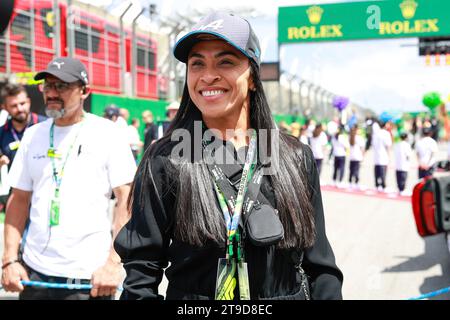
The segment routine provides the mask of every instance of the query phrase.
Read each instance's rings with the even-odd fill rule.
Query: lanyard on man
[[[11,151],[13,151],[18,149],[20,145],[20,140],[17,133],[15,129],[11,126],[10,131],[14,139],[15,140],[8,145]]]
[[[238,228],[244,202],[244,198],[249,182],[252,178],[257,151],[257,143],[256,134],[254,130],[251,138],[243,170],[235,203],[227,202],[223,192],[216,181],[214,182],[215,189],[219,202],[227,227],[227,235],[226,258],[219,259],[218,266],[215,298],[218,300],[232,300],[234,297],[234,290],[236,286],[236,268],[238,272],[240,300],[249,300],[250,298],[247,265],[244,260],[240,234]]]
[[[62,155],[54,148],[54,127],[55,123],[53,122],[50,129],[50,147],[47,154],[51,160],[53,172],[53,178],[55,185],[54,194],[50,204],[50,226],[55,226],[59,225],[60,205],[60,188],[62,180],[64,174],[64,170],[65,166],[78,137],[82,127],[84,123],[84,113],[83,118],[79,129],[70,145],[66,155],[64,161],[61,166],[59,172],[56,167],[56,162],[55,158],[62,159]]]

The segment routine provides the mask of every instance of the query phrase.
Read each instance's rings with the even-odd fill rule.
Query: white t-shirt
[[[374,129],[373,134],[372,141],[374,156],[374,165],[388,165],[389,161],[389,153],[388,151],[392,144],[392,139],[390,134],[387,130],[383,129],[375,129],[376,127],[374,123]]]
[[[350,145],[350,160],[353,161],[362,161],[363,159],[363,154],[365,147],[365,142],[363,138],[359,135],[356,135],[355,138],[355,143],[352,147],[352,145]]]
[[[322,132],[316,137],[311,137],[310,140],[310,145],[315,159],[323,159],[324,157],[324,147],[327,145],[328,141],[326,134]]]
[[[90,279],[93,272],[106,262],[111,246],[111,223],[108,216],[109,201],[113,188],[132,182],[136,170],[136,166],[129,145],[116,126],[110,121],[87,113],[84,122],[65,127],[54,126],[54,146],[62,155],[61,159],[55,159],[57,168],[61,168],[71,144],[73,146],[65,165],[60,190],[60,225],[49,227],[49,214],[50,202],[54,195],[55,183],[53,177],[52,161],[47,154],[50,144],[50,130],[52,119],[37,124],[26,130],[17,153],[10,172],[11,187],[32,192],[29,229],[24,250],[24,261],[32,268],[47,275],[75,278]]]
[[[349,147],[349,143],[348,136],[341,134],[340,134],[337,140],[334,135],[332,139],[333,151],[333,155],[336,157],[345,157],[346,155],[347,150]]]
[[[301,135],[299,139],[303,144],[307,145],[309,144],[308,137],[307,135]]]
[[[409,143],[405,141],[400,141],[394,145],[394,147],[395,167],[397,171],[409,171],[411,166],[411,157],[412,151],[411,147]]]
[[[430,137],[424,137],[418,141],[415,146],[416,150],[418,156],[419,166],[427,166],[427,167],[431,166],[435,163],[436,159],[435,160],[435,155],[438,151],[438,146],[436,141]]]
[[[127,128],[127,132],[128,140],[132,150],[139,150],[139,145],[141,141],[140,138],[137,128],[132,125],[129,125]]]

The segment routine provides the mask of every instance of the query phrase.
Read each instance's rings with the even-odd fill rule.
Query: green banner
[[[400,37],[417,37],[450,36],[450,1],[446,0],[390,0],[386,1],[371,1],[291,7],[280,7],[278,17],[278,43],[287,43],[368,39],[378,39]]]

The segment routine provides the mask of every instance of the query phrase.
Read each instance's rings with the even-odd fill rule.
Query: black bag
[[[256,246],[269,246],[277,243],[284,238],[284,229],[278,216],[278,211],[271,206],[266,204],[261,204],[258,202],[254,204],[252,209],[249,214],[245,218],[244,227],[251,242]]]

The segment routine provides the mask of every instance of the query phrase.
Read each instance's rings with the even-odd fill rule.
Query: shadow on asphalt
[[[415,257],[402,256],[398,256],[398,258],[405,258],[406,260],[394,266],[385,269],[381,272],[395,273],[400,272],[410,272],[426,270],[435,266],[436,265],[441,265],[442,275],[425,278],[419,289],[421,294],[424,294],[444,288],[450,287],[450,254],[445,237],[442,233],[437,235],[423,238],[425,246],[423,254]],[[431,300],[450,300],[450,292],[445,293],[428,299]]]

